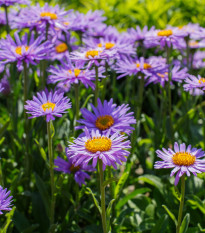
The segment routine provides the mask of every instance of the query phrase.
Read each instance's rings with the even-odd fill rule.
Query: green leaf
[[[94,203],[98,209],[101,215],[102,212],[101,207],[99,205],[98,201],[95,197],[91,189],[87,187],[86,189],[89,193],[90,194],[92,195]]]
[[[105,187],[109,184],[113,182],[115,182],[119,180],[119,179],[115,177],[112,177],[107,180],[103,182],[103,186]]]
[[[35,231],[39,226],[39,224],[34,224],[25,229],[22,233],[31,233]]]
[[[53,121],[50,121],[51,133],[51,138],[53,138],[55,134],[55,129],[53,123]]]
[[[181,225],[180,229],[180,233],[186,233],[187,231],[190,220],[190,215],[191,214],[187,213],[184,218]]]
[[[117,203],[116,208],[119,209],[124,205],[131,199],[135,197],[137,195],[141,194],[152,191],[148,188],[140,188],[138,189],[137,189],[132,192],[124,197]]]
[[[111,227],[110,220],[111,218],[112,206],[115,200],[116,199],[112,199],[109,204],[106,211],[107,221],[107,232],[109,232],[110,231],[111,233]]]
[[[155,227],[152,229],[151,233],[166,233],[167,231],[167,227],[169,223],[168,218],[168,217],[169,216],[165,215],[159,219],[156,223]]]
[[[50,212],[49,203],[50,199],[48,194],[47,191],[46,187],[43,181],[37,173],[33,174],[35,175],[36,184],[38,189],[40,193],[45,206],[46,211],[47,215],[48,217]]]
[[[193,199],[189,199],[186,201],[194,207],[199,209],[202,213],[203,214],[205,214],[205,208],[204,204],[200,199],[200,198],[195,195],[191,196],[193,197]]]
[[[115,200],[123,187],[129,175],[129,172],[125,171],[120,178],[116,186],[114,193],[114,198]]]
[[[197,226],[199,227],[200,232],[205,232],[205,229],[202,228],[199,222]]]
[[[85,108],[90,98],[91,98],[95,95],[92,94],[88,95],[88,96],[82,106],[82,108]]]
[[[44,149],[43,150],[43,146],[42,148],[41,146],[37,139],[34,139],[35,143],[38,145],[40,152],[41,155],[43,159],[46,163],[47,167],[49,167],[49,163],[48,162],[46,153]]]
[[[162,206],[166,211],[170,217],[174,222],[177,227],[177,221],[174,215],[168,208],[166,205],[162,205]]]
[[[13,215],[16,208],[17,207],[13,207],[11,211],[6,214],[6,221],[3,226],[0,230],[0,233],[6,233],[9,226],[12,220]]]
[[[10,123],[10,119],[9,118],[0,130],[0,138],[2,136],[5,130],[6,130]]]

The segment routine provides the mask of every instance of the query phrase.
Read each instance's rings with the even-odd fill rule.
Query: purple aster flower
[[[50,66],[49,70],[47,71],[51,73],[48,78],[48,83],[54,83],[61,82],[65,85],[66,84],[73,84],[82,83],[87,89],[89,85],[94,90],[95,86],[93,82],[95,79],[95,71],[93,70],[89,70],[89,69],[85,67],[85,61],[71,61],[67,56],[65,60],[66,61],[61,60],[61,65],[56,66],[58,67]],[[99,67],[99,77],[106,77],[101,74],[105,71],[103,67]]]
[[[177,27],[177,29],[180,31],[182,31],[187,34],[185,35],[190,37],[189,38],[196,40],[198,40],[202,38],[203,38],[203,28],[198,25],[200,24],[187,23],[189,24]]]
[[[13,5],[17,3],[18,4],[29,4],[29,1],[27,0],[0,0],[0,6],[8,6]]]
[[[193,75],[188,75],[188,76],[185,80],[184,79],[185,83],[183,86],[185,91],[189,91],[196,88],[199,89],[201,89],[203,92],[205,89],[205,78],[204,78],[199,75],[197,77]]]
[[[10,35],[8,35],[6,39],[4,39],[0,40],[0,64],[4,65],[5,64],[13,62],[17,62],[17,66],[20,71],[22,68],[22,63],[25,62],[25,63],[34,65],[41,60],[45,59],[48,57],[46,55],[51,46],[50,42],[46,42],[42,43],[44,39],[43,35],[38,37],[36,40],[34,37],[34,33],[31,33],[30,41],[28,43],[28,35],[27,33],[20,39],[17,32],[14,33],[15,41],[12,39]]]
[[[6,21],[5,12],[0,12],[0,25],[5,25],[6,23]]]
[[[126,157],[131,153],[125,149],[130,149],[130,141],[126,140],[127,137],[119,134],[119,132],[115,133],[110,136],[110,130],[105,134],[100,134],[98,130],[89,132],[87,128],[85,128],[85,137],[79,137],[72,142],[67,149],[67,153],[73,161],[76,167],[81,164],[86,165],[92,160],[92,167],[96,167],[98,159],[101,159],[103,164],[103,170],[105,170],[106,166],[113,166],[114,169],[117,169],[116,163],[120,165],[127,160]]]
[[[172,81],[181,82],[186,78],[188,74],[187,73],[188,69],[186,68],[181,69],[181,67],[179,66],[174,66],[171,71],[171,84],[173,84]],[[159,83],[160,83],[161,86],[164,87],[166,83],[167,82],[169,81],[168,72],[168,70],[165,71],[167,72],[162,73],[158,73],[154,75],[149,77],[146,81],[147,81],[146,84],[147,85],[153,82],[154,84]]]
[[[117,73],[122,73],[116,78],[119,79],[125,76],[130,76],[138,74],[138,73],[146,75],[145,76],[145,78],[161,72],[166,72],[167,68],[167,66],[164,59],[151,59],[153,58],[147,59],[146,59],[142,57],[138,59],[136,57],[135,59],[129,58],[125,58],[122,60],[117,61],[115,69]]]
[[[6,95],[10,94],[11,90],[10,84],[8,78],[9,76],[10,78],[10,74],[9,69],[6,69],[6,73],[3,77],[0,82],[0,86],[1,85],[3,89],[4,90],[0,91],[1,92],[5,95]]]
[[[62,117],[63,112],[65,114],[67,109],[71,108],[71,103],[70,103],[68,98],[67,97],[63,97],[64,94],[56,91],[53,93],[52,91],[48,92],[48,90],[44,90],[46,91],[39,92],[37,93],[37,97],[33,95],[33,100],[28,100],[26,101],[26,105],[23,107],[27,110],[27,113],[33,115],[28,119],[42,116],[46,116],[46,121],[48,122],[55,119],[55,117]]]
[[[118,106],[115,104],[113,104],[113,99],[112,99],[108,102],[105,100],[102,105],[102,101],[98,98],[98,105],[99,106],[95,107],[91,104],[92,109],[94,113],[91,112],[86,109],[85,108],[81,109],[82,115],[84,119],[81,119],[77,121],[83,125],[81,125],[76,127],[76,129],[82,129],[85,127],[87,127],[89,131],[94,130],[100,130],[101,133],[107,133],[108,131],[112,134],[118,132],[123,132],[127,134],[130,134],[132,129],[133,130],[135,129],[130,125],[132,124],[136,124],[136,121],[134,117],[134,113],[132,112],[128,112],[130,109],[129,105],[121,104],[123,105]]]
[[[161,46],[162,48],[166,46],[171,47],[171,45],[174,45],[179,46],[179,40],[180,38],[184,38],[187,34],[185,32],[181,31],[176,28],[172,27],[170,27],[164,30],[155,30],[150,32],[147,38],[147,43],[151,45],[149,45],[150,48],[153,43],[154,47],[156,44]]]
[[[205,58],[205,51],[196,51],[194,54],[192,59],[193,59],[192,63],[192,67],[195,69],[200,69],[205,67],[205,60],[204,62]]]
[[[69,157],[67,154],[68,162],[63,159],[59,157],[56,157],[58,158],[54,160],[54,165],[57,167],[53,168],[57,171],[60,171],[66,173],[75,175],[74,176],[75,181],[79,184],[80,187],[83,184],[85,184],[86,186],[85,179],[90,179],[90,176],[85,172],[92,172],[97,170],[90,165],[85,165],[83,164],[76,166],[75,165]],[[66,151],[67,153],[67,148]]]
[[[177,174],[175,180],[175,185],[177,185],[181,176],[185,174],[190,177],[190,172],[194,174],[196,177],[197,173],[205,172],[205,160],[203,160],[199,159],[205,156],[205,155],[202,149],[193,148],[192,149],[190,144],[186,149],[186,147],[185,143],[179,144],[176,141],[174,145],[174,150],[173,150],[169,148],[168,149],[167,151],[164,147],[161,152],[161,150],[157,150],[156,152],[158,157],[162,159],[164,161],[158,161],[154,164],[155,169],[168,168],[174,168],[171,172],[171,176],[173,176],[177,171]]]
[[[10,195],[10,191],[7,192],[7,191],[6,187],[4,190],[2,186],[0,186],[0,214],[3,214],[2,210],[5,211],[10,211],[11,209],[12,196],[8,196]]]
[[[0,94],[4,89],[4,88],[0,82]]]

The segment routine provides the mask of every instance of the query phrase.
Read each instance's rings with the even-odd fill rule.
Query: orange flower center
[[[50,19],[55,20],[58,18],[56,14],[55,13],[47,12],[41,12],[40,16],[43,17],[50,17]]]
[[[180,166],[189,166],[194,164],[196,159],[196,157],[187,152],[178,152],[174,154],[172,158],[173,163]]]
[[[20,46],[16,47],[16,50],[15,50],[17,54],[22,55],[22,46]],[[25,47],[26,52],[29,48],[29,46],[25,46]]]
[[[63,24],[67,26],[71,23],[68,22],[64,22]]]
[[[52,109],[52,111],[53,111],[56,105],[55,103],[52,103],[48,101],[48,102],[42,105],[41,105],[44,111],[44,112],[48,109]]]
[[[157,73],[157,74],[159,77],[164,78],[166,74],[167,76],[168,74],[168,72],[163,73],[165,74]]]
[[[71,173],[75,173],[80,170],[80,166],[76,166],[76,168],[73,163],[72,166],[70,168]]]
[[[158,36],[164,36],[168,37],[172,35],[173,34],[172,30],[168,29],[166,30],[162,30],[157,33]]]
[[[78,77],[81,71],[80,69],[74,69],[74,73],[75,77]],[[72,70],[68,70],[69,73],[72,74]]]
[[[67,47],[66,43],[62,43],[58,45],[55,47],[57,53],[62,53],[68,50],[68,45]]]
[[[99,56],[97,55],[99,54],[97,50],[90,50],[86,52],[85,57],[87,58],[91,57],[90,56],[94,58],[95,56]]]
[[[105,43],[105,47],[106,49],[110,49],[114,47],[116,45],[114,43],[108,42],[109,43]]]
[[[147,63],[144,63],[143,66],[144,69],[149,69],[153,67],[149,64]],[[140,67],[140,63],[137,63],[136,66],[138,69]]]
[[[102,136],[103,137],[99,136],[101,137],[95,137],[91,139],[91,138],[86,141],[85,144],[85,148],[89,151],[93,153],[96,153],[98,151],[102,152],[107,151],[109,151],[112,145],[112,142],[110,138]]]
[[[96,127],[101,130],[105,130],[109,128],[114,124],[114,120],[112,116],[108,115],[104,115],[106,116],[102,116],[98,117],[95,123]]]
[[[193,46],[198,46],[199,43],[196,41],[190,41],[189,44],[190,48],[191,46],[195,47]]]
[[[205,78],[201,78],[198,80],[199,84],[205,84]]]

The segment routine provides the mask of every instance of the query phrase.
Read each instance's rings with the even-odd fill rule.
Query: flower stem
[[[98,66],[95,65],[95,71],[96,75],[95,84],[95,103],[94,101],[95,108],[97,106],[97,102],[98,96],[99,92],[98,94],[99,90],[97,89],[99,89],[98,84]]]
[[[75,106],[76,110],[75,114],[75,118],[74,118],[76,121],[79,120],[79,102],[80,98],[79,93],[79,83],[75,84],[74,83],[75,91]],[[74,128],[75,130],[75,127],[77,124],[77,122],[73,121],[75,122],[74,127]],[[77,136],[75,135],[76,133],[76,132],[74,129],[74,136]]]
[[[140,83],[138,93],[138,99],[139,101],[138,103],[137,114],[136,116],[137,122],[140,118],[142,107],[143,100],[144,84],[144,75],[142,75],[140,81]]]
[[[108,71],[109,66],[106,60],[105,65],[105,75],[106,77],[102,79],[103,88],[102,91],[102,101],[104,101],[106,94],[106,87],[107,89],[106,85],[107,87],[106,83],[107,85],[108,76],[108,74],[109,76]],[[113,88],[113,85],[112,86]]]
[[[182,219],[183,207],[184,203],[185,189],[185,176],[184,174],[181,178],[181,194],[180,205],[178,215],[178,221],[176,231],[176,233],[179,233]]]
[[[51,226],[54,222],[54,216],[55,204],[54,187],[55,189],[54,172],[54,168],[53,155],[52,144],[51,127],[52,121],[48,121],[50,122],[47,122],[47,126],[48,142],[48,147],[49,163],[50,176],[51,188],[51,199],[50,216],[50,224]]]
[[[8,35],[10,31],[9,25],[8,14],[8,6],[5,5],[4,7],[5,11],[6,21],[6,29]]]
[[[104,178],[103,168],[103,164],[101,159],[99,159],[99,167],[100,179],[100,183],[101,199],[101,211],[102,209],[101,215],[103,230],[104,233],[107,233],[106,218],[105,202],[105,187],[103,186]]]

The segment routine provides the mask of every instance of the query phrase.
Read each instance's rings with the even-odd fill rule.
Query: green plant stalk
[[[183,209],[184,204],[185,190],[185,173],[181,178],[181,194],[180,205],[178,215],[178,220],[176,229],[176,233],[179,233],[180,232],[180,228],[182,219]]]
[[[48,142],[48,147],[49,163],[50,178],[51,188],[51,199],[50,216],[50,224],[51,226],[54,222],[54,218],[55,202],[55,198],[54,194],[55,190],[54,171],[54,164],[53,157],[52,142],[51,129],[51,125],[52,121],[48,121],[50,122],[47,122],[47,126]]]
[[[74,128],[75,128],[75,127],[77,124],[77,120],[79,120],[79,109],[80,103],[79,105],[80,100],[79,91],[79,83],[75,84],[74,83],[75,93],[75,110],[76,108],[75,116],[75,120],[76,120]],[[76,132],[74,129],[74,136],[76,136]]]
[[[107,62],[106,61],[105,68],[105,75],[106,77],[102,79],[102,84],[103,88],[102,93],[102,99],[101,97],[102,101],[104,101],[106,94],[106,89],[107,87],[106,86],[108,78],[108,67],[109,67]],[[112,85],[112,88],[115,88],[115,85]]]
[[[171,92],[171,80],[172,76],[171,78],[170,65],[170,54],[171,50],[170,52],[171,49],[167,46],[166,45],[167,59],[167,64],[169,65],[168,68],[168,83],[167,87],[168,91],[168,109],[170,121],[170,131],[171,137],[171,141],[172,143],[174,138],[173,131],[172,115],[172,107]]]
[[[136,118],[137,122],[140,118],[142,107],[143,100],[144,84],[144,75],[142,74],[140,81],[140,83],[138,93],[138,101],[139,99],[138,104]]]
[[[99,169],[100,179],[100,183],[101,199],[101,211],[102,209],[101,215],[103,230],[104,233],[107,233],[106,218],[106,214],[105,199],[105,187],[103,185],[104,179],[103,164],[101,159],[99,159]]]
[[[98,66],[95,65],[95,71],[96,75],[95,82],[95,101],[94,104],[96,108],[97,106],[97,101],[99,93],[97,92],[99,92],[98,81]]]
[[[4,6],[6,19],[6,29],[8,35],[10,31],[9,25],[8,14],[8,6]]]

